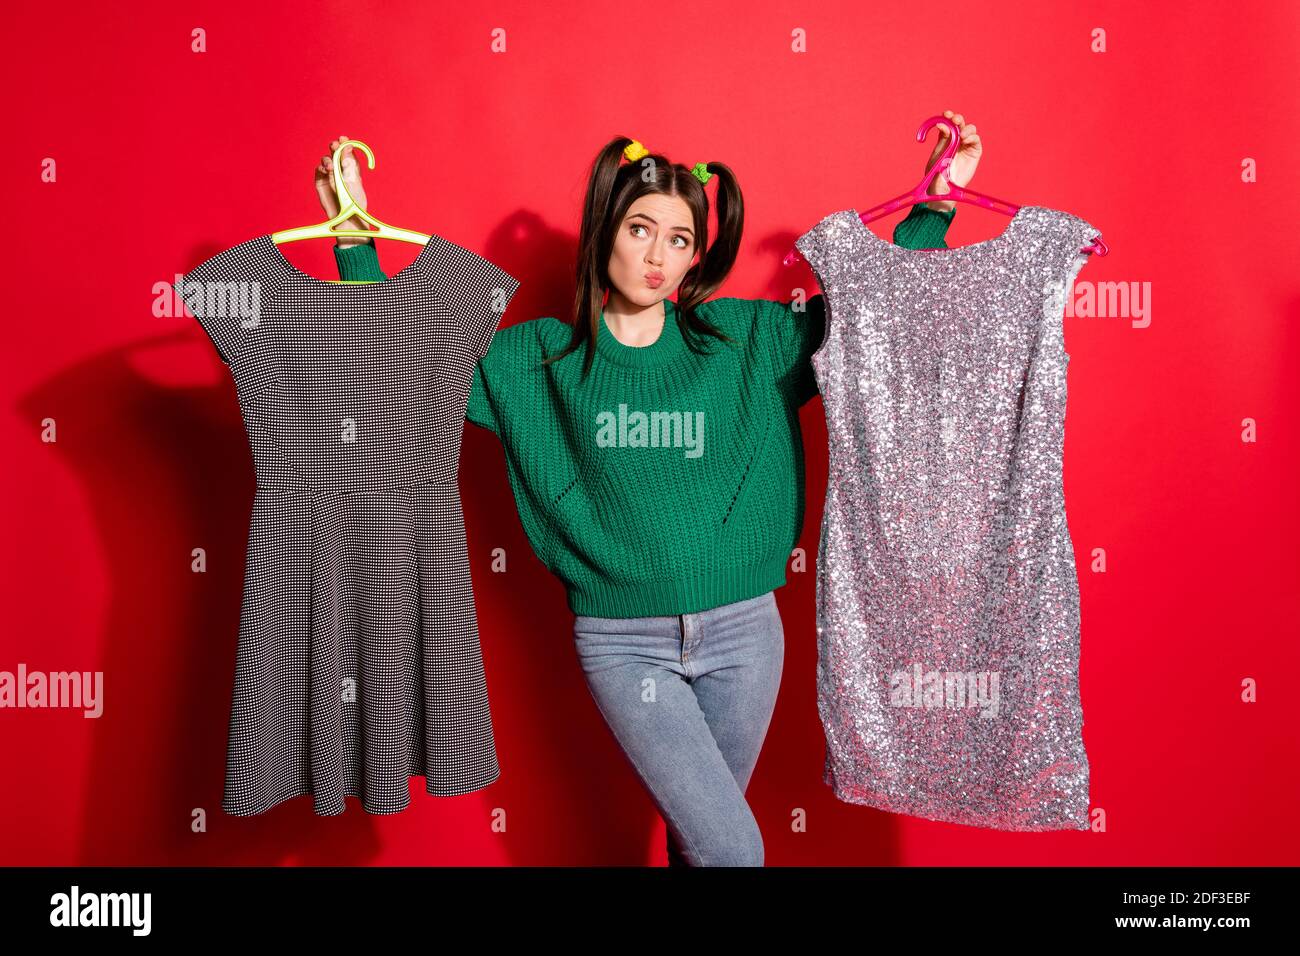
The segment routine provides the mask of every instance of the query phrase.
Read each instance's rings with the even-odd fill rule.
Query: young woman
[[[809,358],[822,341],[826,318],[820,293],[802,303],[710,297],[728,276],[740,246],[743,223],[742,193],[730,168],[719,162],[682,166],[620,137],[602,148],[592,167],[579,238],[574,322],[542,317],[497,330],[473,377],[466,418],[500,437],[520,520],[536,556],[564,583],[574,620],[575,647],[594,701],[666,822],[671,865],[763,865],[763,838],[744,796],[771,718],[783,667],[784,635],[775,599],[804,518],[804,463],[798,409],[818,391]],[[909,248],[941,247],[955,204],[936,199],[936,209],[917,204],[894,230],[894,242]],[[383,281],[372,239],[340,238],[335,253],[342,279]],[[948,111],[962,133],[950,178],[961,186],[969,182],[982,149],[975,128]],[[315,180],[327,216],[338,214],[327,154]],[[350,192],[364,208],[358,165],[347,149],[342,169]],[[717,237],[710,244],[708,182],[716,182]],[[934,164],[947,140],[942,136],[928,164]]]

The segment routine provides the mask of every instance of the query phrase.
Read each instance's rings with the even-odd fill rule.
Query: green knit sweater
[[[653,344],[638,348],[619,343],[601,318],[591,374],[583,379],[581,349],[545,368],[540,360],[564,349],[572,327],[558,318],[538,318],[498,329],[473,375],[466,419],[499,436],[520,520],[535,554],[564,584],[573,614],[615,618],[690,613],[761,595],[786,583],[787,563],[801,531],[805,511],[803,446],[798,411],[818,390],[809,358],[822,342],[826,320],[821,294],[809,298],[804,309],[779,301],[718,298],[699,306],[697,314],[736,341],[703,340],[692,350],[678,321],[676,303],[666,298],[663,331]],[[940,248],[956,210],[941,214],[918,204],[894,229],[894,242],[908,248]],[[341,279],[383,281],[372,241],[335,250]]]

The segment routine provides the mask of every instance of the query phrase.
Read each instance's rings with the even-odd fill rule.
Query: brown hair
[[[641,196],[655,193],[681,197],[691,210],[699,260],[687,270],[678,288],[677,312],[687,346],[699,352],[694,336],[734,340],[696,315],[694,310],[719,288],[735,262],[743,227],[743,198],[733,172],[724,164],[712,161],[706,168],[717,180],[718,237],[708,245],[709,200],[704,185],[685,165],[672,163],[661,154],[650,153],[635,162],[622,163],[624,150],[634,140],[619,136],[603,147],[593,163],[583,211],[578,253],[573,336],[564,350],[544,361],[549,364],[588,344],[584,361],[584,374],[592,365],[595,341],[609,283],[607,268],[617,231],[632,203]]]

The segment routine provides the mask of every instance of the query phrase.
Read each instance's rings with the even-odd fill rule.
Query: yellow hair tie
[[[648,155],[648,151],[639,141],[633,140],[629,145],[625,147],[623,153],[626,159],[633,162]]]

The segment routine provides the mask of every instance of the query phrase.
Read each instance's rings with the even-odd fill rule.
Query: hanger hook
[[[366,156],[368,161],[368,169],[375,169],[375,157],[370,147],[362,141],[351,140],[342,144],[334,151],[332,162],[336,194],[339,203],[340,213],[346,212],[353,208],[358,208],[344,184],[341,172],[341,153],[346,148],[360,149]]]
[[[936,114],[924,121],[917,131],[916,138],[918,142],[924,142],[929,131],[937,125],[942,125],[947,128],[949,135],[949,140],[942,156],[928,172],[922,182],[920,189],[926,191],[934,178],[949,168],[959,146],[960,132],[952,120],[940,114]]]

